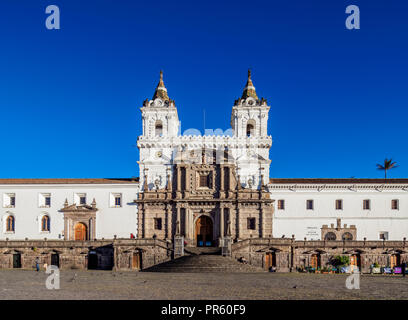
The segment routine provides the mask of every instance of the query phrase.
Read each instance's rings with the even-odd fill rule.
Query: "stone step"
[[[197,255],[184,256],[161,264],[156,265],[144,270],[146,272],[171,272],[206,273],[222,272],[226,273],[245,272],[245,273],[252,272],[266,272],[263,269],[253,266],[247,264],[243,264],[229,257],[225,257],[218,255],[201,254]]]
[[[214,255],[221,254],[221,249],[217,247],[185,247],[184,250],[187,253],[197,255]]]

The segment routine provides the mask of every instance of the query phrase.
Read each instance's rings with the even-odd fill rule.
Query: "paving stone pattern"
[[[73,299],[77,300],[88,299],[147,299],[151,300],[162,299],[273,299],[408,299],[408,277],[377,275],[361,275],[360,290],[350,290],[345,287],[346,275],[283,273],[175,273],[139,272],[83,271],[73,270],[61,271],[60,290],[48,290],[45,286],[45,281],[48,275],[43,271],[38,272],[26,270],[0,270],[0,299]]]

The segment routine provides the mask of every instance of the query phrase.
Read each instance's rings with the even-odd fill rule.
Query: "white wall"
[[[6,185],[0,185],[0,217],[1,221],[0,228],[0,239],[25,239],[26,237],[30,239],[59,239],[59,235],[63,234],[64,226],[63,213],[58,211],[64,207],[65,198],[69,204],[74,203],[74,193],[86,193],[87,199],[87,204],[91,204],[95,197],[98,210],[96,214],[96,239],[104,238],[111,239],[115,235],[119,237],[129,238],[131,233],[137,236],[137,206],[131,203],[137,198],[138,184],[109,184],[87,185],[83,184],[73,185]],[[16,203],[15,208],[4,208],[3,203],[3,193],[16,193]],[[44,233],[40,231],[41,215],[47,214],[51,217],[50,233]],[[122,193],[122,207],[118,208],[110,208],[110,193]],[[40,208],[38,198],[41,193],[51,193],[51,208]],[[15,217],[15,233],[7,233],[5,227],[5,220],[10,213]]]
[[[353,191],[345,189],[341,190],[328,190],[306,189],[291,191],[288,186],[283,190],[271,190],[271,198],[276,200],[275,205],[275,212],[273,220],[273,237],[280,237],[291,237],[293,233],[296,239],[300,240],[304,238],[316,240],[321,238],[321,227],[325,224],[329,226],[333,223],[336,227],[336,219],[341,217],[341,225],[356,225],[357,230],[357,240],[361,240],[365,237],[369,240],[379,240],[379,232],[384,231],[389,231],[389,240],[401,240],[408,235],[408,192],[401,189],[378,191],[374,188],[368,190],[364,189],[357,189]],[[371,199],[371,210],[363,210],[363,199]],[[399,210],[391,210],[391,199],[399,199]],[[277,210],[277,202],[280,198],[285,200],[285,210]],[[309,198],[314,200],[314,210],[306,210],[306,202]],[[335,210],[335,202],[338,198],[343,200],[343,210]]]

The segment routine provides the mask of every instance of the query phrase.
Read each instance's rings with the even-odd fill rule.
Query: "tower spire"
[[[160,79],[155,91],[153,98],[153,100],[157,98],[159,98],[165,101],[169,101],[170,100],[167,93],[167,90],[164,84],[163,77],[163,72],[161,69],[160,74]]]
[[[251,97],[258,100],[258,97],[256,93],[255,88],[252,81],[251,76],[251,71],[252,70],[248,69],[248,77],[247,82],[242,95],[242,99],[247,99],[245,98]]]

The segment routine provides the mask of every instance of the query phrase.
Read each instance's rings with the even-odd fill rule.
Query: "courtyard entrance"
[[[213,224],[211,218],[208,217],[203,215],[198,218],[196,222],[195,228],[196,240],[196,245],[199,247],[208,247],[213,246]]]
[[[74,240],[84,241],[87,240],[87,228],[85,224],[81,223],[77,223],[75,226],[74,231],[75,236]]]

